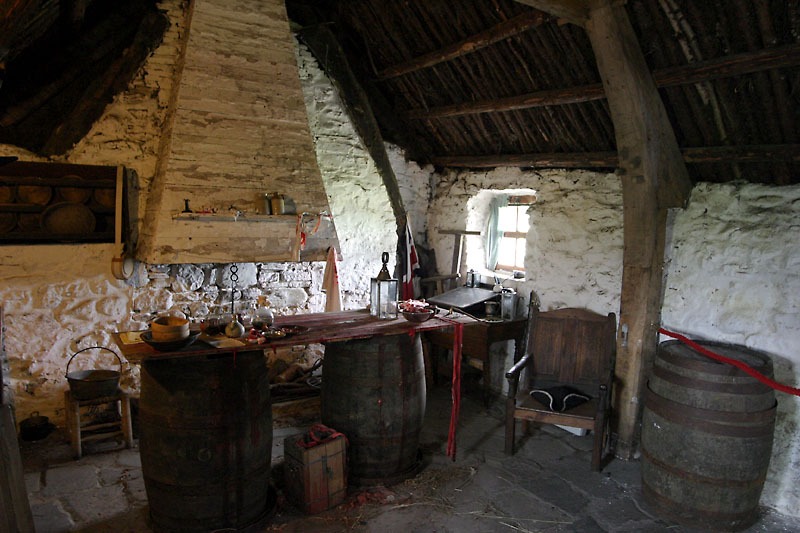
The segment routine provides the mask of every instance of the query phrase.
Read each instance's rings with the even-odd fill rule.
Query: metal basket
[[[115,395],[118,390],[122,366],[122,361],[118,354],[114,351],[108,348],[99,346],[82,349],[72,355],[67,365],[66,376],[73,398],[77,400],[88,400]],[[121,369],[117,371],[104,369],[75,371],[70,374],[69,367],[72,361],[78,354],[92,349],[105,350],[115,354]]]

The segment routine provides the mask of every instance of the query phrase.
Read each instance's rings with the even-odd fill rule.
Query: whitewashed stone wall
[[[577,171],[557,171],[525,172],[516,168],[502,168],[487,172],[450,172],[438,182],[429,215],[429,239],[435,248],[439,272],[450,272],[454,237],[440,234],[441,230],[455,229],[484,232],[486,216],[485,204],[471,201],[482,191],[497,191],[531,189],[537,191],[537,201],[529,210],[531,228],[528,238],[525,262],[527,275],[525,281],[505,280],[502,285],[513,289],[526,298],[532,289],[539,298],[541,310],[575,305],[603,313],[618,312],[621,281],[622,237],[621,185],[616,175]],[[461,273],[474,269],[488,276],[485,264],[482,236],[466,236]]]
[[[112,277],[109,263],[115,251],[112,245],[90,244],[71,246],[0,246],[0,293],[5,311],[7,366],[4,385],[21,421],[35,410],[63,424],[63,392],[67,387],[64,376],[69,356],[86,346],[113,346],[111,335],[114,331],[145,328],[154,313],[177,309],[198,320],[230,299],[230,264],[138,265],[135,275],[125,283]],[[330,84],[307,53],[298,64],[304,70],[303,81],[320,164],[325,170],[326,187],[342,243],[344,260],[339,264],[344,309],[364,307],[368,300],[368,279],[380,269],[380,251],[396,248],[394,223],[383,186],[361,143],[357,140]],[[138,174],[138,213],[142,213],[156,166],[157,151],[173,77],[179,35],[186,24],[181,0],[165,0],[161,5],[171,19],[171,29],[126,92],[118,96],[92,128],[91,132],[62,160],[74,163],[111,165],[124,164]],[[282,315],[323,311],[325,298],[321,288],[323,263],[237,263],[244,307],[259,293],[268,293],[272,306]],[[85,368],[116,367],[116,360],[93,351],[84,353],[72,364]],[[138,391],[138,366],[124,365],[122,387]],[[1,146],[2,152],[29,161],[43,160],[14,146]],[[413,165],[406,172],[419,172]]]
[[[520,312],[524,312],[529,295],[533,290],[542,310],[568,306],[585,307],[600,313],[619,313],[622,263],[622,235],[621,184],[616,175],[579,171],[554,171],[526,172],[516,168],[500,168],[486,172],[451,172],[441,177],[436,187],[429,215],[429,239],[435,249],[439,272],[450,272],[454,240],[452,235],[441,235],[440,230],[485,231],[487,191],[516,191],[530,189],[536,191],[537,201],[528,211],[531,228],[528,235],[525,263],[527,277],[523,280],[505,279],[502,286],[515,289],[521,297]],[[513,342],[493,345],[491,388],[503,393],[508,389],[504,373],[513,363]],[[461,273],[474,269],[482,274],[484,283],[492,282],[491,273],[486,269],[482,236],[466,236]]]
[[[800,226],[800,188],[701,184],[695,188],[688,210],[675,213],[667,256],[668,266],[663,321],[666,327],[707,338],[739,343],[768,352],[776,363],[776,378],[796,388],[800,383],[799,249],[796,235]],[[143,326],[150,313],[176,307],[198,317],[225,292],[229,265],[141,265],[129,283],[112,278],[109,265],[114,249],[108,245],[0,247],[0,294],[6,313],[6,348],[10,370],[6,385],[16,404],[18,421],[36,410],[60,423],[65,364],[79,347],[110,344],[112,331]],[[584,172],[524,172],[515,168],[431,176],[429,169],[406,164],[401,153],[390,147],[390,155],[418,241],[434,247],[440,272],[449,272],[453,237],[439,234],[442,229],[482,230],[468,203],[480,190],[532,188],[538,192],[538,202],[531,208],[532,221],[526,265],[529,280],[505,282],[523,295],[534,289],[544,309],[571,305],[618,313],[622,255],[621,188],[615,175]],[[346,309],[365,305],[368,278],[378,272],[380,251],[395,249],[394,229],[380,181],[338,101],[334,90],[302,47],[297,54],[319,162],[342,245],[341,281]],[[182,15],[180,0],[162,1],[174,26],[128,91],[118,97],[66,160],[76,163],[126,165],[138,171],[142,199],[155,170],[155,157]],[[800,406],[797,398],[779,394],[779,413],[772,462],[761,503],[788,514],[800,517]],[[322,263],[240,264],[240,279],[247,296],[264,289],[285,314],[320,310]],[[469,236],[462,272],[481,266],[482,252]],[[124,367],[124,386],[138,387],[137,367]],[[36,161],[37,157],[12,146],[0,146],[2,153]],[[491,382],[497,388],[503,380],[497,374]]]
[[[776,379],[792,387],[800,386],[800,240],[800,187],[769,187],[758,185],[721,185],[701,183],[695,187],[688,209],[674,211],[666,253],[667,273],[662,321],[664,327],[699,338],[734,343],[767,352],[774,361]],[[486,215],[479,202],[470,201],[482,191],[530,188],[537,191],[538,200],[529,211],[531,223],[526,260],[527,279],[523,282],[508,280],[503,285],[515,287],[523,296],[534,290],[543,309],[577,305],[601,312],[619,312],[622,265],[622,203],[620,182],[615,175],[584,172],[524,172],[518,169],[499,169],[489,172],[461,172],[444,175],[435,191],[429,218],[429,237],[436,250],[440,270],[449,271],[453,237],[438,235],[440,229],[482,230]],[[800,398],[777,392],[779,403],[772,459],[761,503],[793,516],[800,516]],[[483,268],[483,248],[480,237],[466,237],[467,248],[461,271]],[[499,390],[504,384],[500,369],[492,378],[492,387]],[[505,347],[506,367],[510,362],[510,346]]]
[[[393,269],[397,241],[394,218],[385,188],[373,162],[362,142],[357,135],[336,91],[306,47],[301,45],[297,51],[298,64],[313,138],[318,157],[318,162],[339,236],[342,260],[338,270],[344,306],[364,305],[369,291],[369,278],[380,272],[382,251],[390,252],[390,264]]]
[[[666,329],[687,334],[691,337],[738,344],[764,352],[773,359],[776,380],[793,387],[800,387],[800,223],[800,187],[771,187],[753,184],[737,184],[715,185],[703,183],[694,187],[688,209],[676,213],[671,239],[667,252],[667,277],[662,323]],[[800,516],[800,397],[777,392],[778,408],[773,452],[762,502],[786,514]]]

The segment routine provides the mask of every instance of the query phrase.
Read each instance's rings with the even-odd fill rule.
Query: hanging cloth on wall
[[[341,292],[339,282],[337,260],[337,253],[334,247],[329,247],[327,256],[322,285],[322,289],[326,294],[325,312],[341,311]]]
[[[486,255],[486,269],[495,270],[498,260],[500,242],[503,237],[504,233],[499,227],[499,214],[500,208],[508,205],[508,197],[505,195],[498,195],[493,198],[490,203],[490,211],[487,221],[485,251]]]
[[[411,229],[407,213],[403,239],[400,245],[402,258],[401,271],[401,280],[402,284],[401,297],[404,301],[418,298],[421,294],[419,287],[419,279],[415,274],[419,271],[420,267]]]

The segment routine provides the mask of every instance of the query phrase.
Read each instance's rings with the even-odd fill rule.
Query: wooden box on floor
[[[347,487],[346,440],[342,435],[327,442],[308,448],[297,445],[298,440],[302,441],[303,434],[286,437],[284,444],[284,471],[286,496],[289,500],[307,513],[312,514],[321,512],[337,505],[343,501],[346,495]]]

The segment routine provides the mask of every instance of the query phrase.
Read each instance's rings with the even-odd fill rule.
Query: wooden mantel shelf
[[[137,248],[137,259],[150,264],[226,263],[233,262],[325,261],[330,246],[336,246],[338,241],[332,217],[327,212],[268,215],[226,210],[218,213],[171,212],[168,219],[158,226],[143,227],[140,236],[140,243],[145,243]]]
[[[280,223],[295,222],[297,215],[292,214],[278,215],[266,215],[246,213],[237,214],[229,213],[193,213],[181,212],[172,216],[173,220],[188,221],[237,222],[275,222]]]

